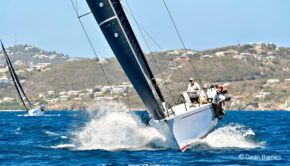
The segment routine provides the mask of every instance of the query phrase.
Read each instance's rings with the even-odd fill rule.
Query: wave
[[[53,136],[60,135],[60,134],[53,132],[44,130],[43,132],[47,134],[48,135]]]
[[[199,145],[206,145],[210,147],[211,148],[246,148],[246,149],[250,148],[254,148],[263,147],[264,142],[258,141],[255,137],[255,132],[251,129],[247,129],[245,126],[231,123],[225,126],[218,128],[211,133],[205,138],[201,140],[198,141],[196,145],[191,147],[190,149],[193,150]]]
[[[62,144],[58,145],[49,147],[55,149],[68,148],[73,148],[76,146],[73,144]]]

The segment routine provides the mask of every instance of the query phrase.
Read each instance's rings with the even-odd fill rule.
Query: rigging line
[[[129,15],[130,16],[134,19],[137,25],[141,27],[140,28],[144,31],[142,32],[145,32],[148,36],[159,49],[160,50],[164,50],[162,48],[158,43],[150,34],[151,33],[148,33],[144,27],[136,20],[133,14],[134,13],[129,12],[123,5],[123,7],[127,12]],[[130,10],[131,11],[130,7],[128,5],[127,0],[126,1],[126,3],[128,7]]]
[[[190,60],[190,57],[188,53],[188,51],[180,34],[176,25],[169,9],[165,1],[166,0],[163,0],[163,3],[171,20],[171,21],[174,26],[176,33],[177,33],[180,40],[183,46],[183,47],[185,50],[187,54],[187,55],[189,58]],[[195,68],[193,63],[191,62],[192,67],[194,71],[196,74],[196,75],[200,82],[201,84],[201,80],[198,73]]]
[[[145,32],[148,36],[160,50],[163,50],[158,43],[150,34],[151,33],[148,33],[144,27],[136,20],[134,21],[140,26],[144,33]],[[185,73],[179,68],[178,67],[176,63],[175,65],[176,67],[179,72],[185,77],[187,77]],[[134,16],[123,6],[124,9],[126,10],[130,17],[132,17],[134,20]]]
[[[157,61],[152,53],[152,50],[151,50],[149,45],[142,31],[141,32],[141,28],[139,26],[139,24],[138,24],[133,12],[130,7],[127,1],[128,0],[125,0],[126,3],[130,12],[132,15],[132,17],[136,23],[139,31],[140,31],[142,37],[146,45],[149,50],[151,56],[158,70],[158,71],[162,77],[162,75],[161,70],[158,64],[157,65]],[[171,97],[175,104],[176,104],[176,101],[175,101],[170,89],[169,88],[169,87],[166,82],[165,83],[165,85]],[[165,79],[163,80],[165,81]]]
[[[75,12],[82,28],[88,41],[91,48],[93,52],[100,67],[105,77],[107,82],[109,85],[114,96],[112,97],[119,103],[117,96],[115,99],[115,97],[116,95],[113,89],[111,82],[109,80],[108,76],[107,76],[102,64],[99,62],[99,58],[95,50],[86,30],[78,14],[78,12],[72,0],[70,0],[74,9]]]

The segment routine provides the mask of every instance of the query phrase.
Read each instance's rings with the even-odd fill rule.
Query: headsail
[[[32,105],[32,104],[27,96],[24,91],[22,87],[14,69],[11,62],[6,50],[5,49],[4,45],[3,44],[1,40],[1,44],[4,54],[8,67],[9,71],[15,87],[22,102],[27,112],[29,110],[22,96],[22,93],[28,102],[31,109]]]
[[[86,0],[89,6],[104,35],[120,64],[142,100],[150,114],[154,119],[160,119],[164,118],[163,112],[159,102],[163,102],[164,99],[144,55],[131,27],[119,1],[120,0]]]

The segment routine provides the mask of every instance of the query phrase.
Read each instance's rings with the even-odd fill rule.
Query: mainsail
[[[164,116],[160,102],[164,102],[164,99],[150,68],[141,48],[137,40],[131,27],[119,1],[120,0],[87,0],[88,5],[90,8],[104,35],[111,48],[132,84],[145,105],[149,113],[153,118],[158,120],[164,118]]]
[[[32,104],[27,96],[24,91],[21,85],[17,75],[12,64],[3,44],[1,40],[1,44],[4,54],[8,67],[9,71],[15,87],[20,98],[20,99],[24,106],[27,112],[29,110],[22,96],[22,93],[28,102],[31,109],[32,105]]]

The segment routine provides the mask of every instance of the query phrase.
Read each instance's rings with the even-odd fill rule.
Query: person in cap
[[[206,84],[205,86],[204,84],[203,89],[200,94],[200,99],[199,97],[200,101],[200,104],[206,104],[208,100],[208,88]]]
[[[187,89],[187,93],[188,93],[191,100],[195,100],[199,98],[199,95],[201,90],[200,85],[193,79],[195,78],[190,78],[189,81],[190,82]]]

